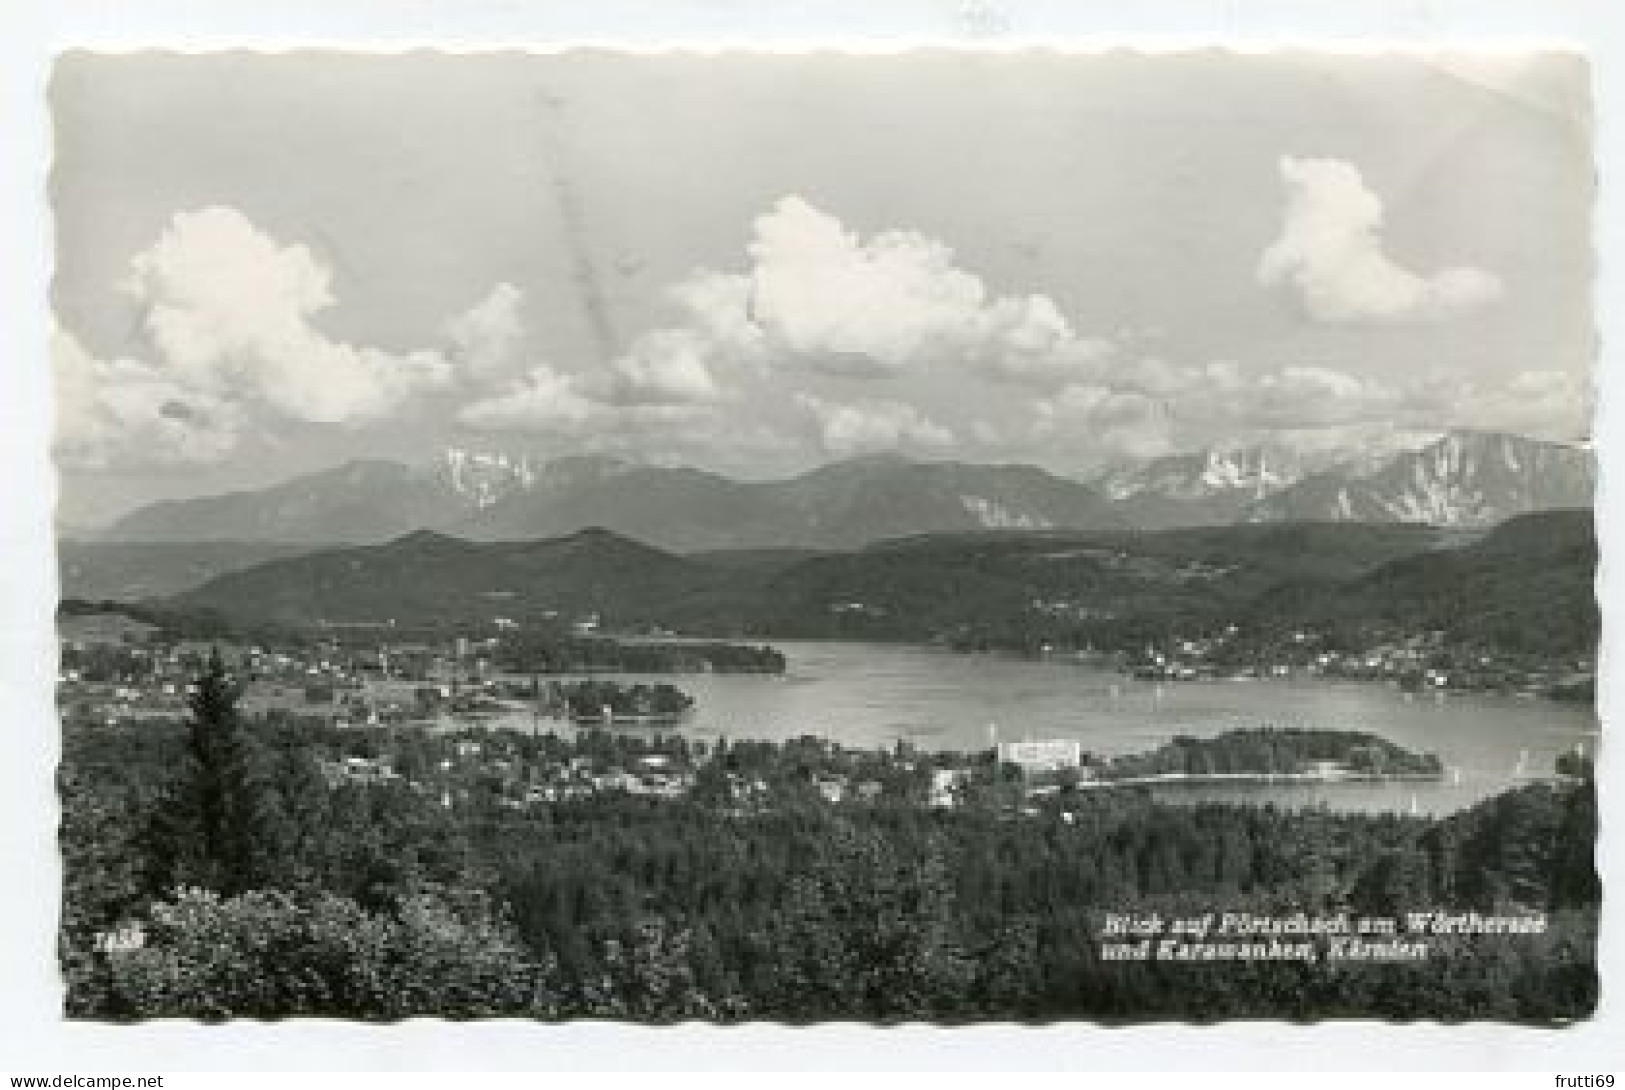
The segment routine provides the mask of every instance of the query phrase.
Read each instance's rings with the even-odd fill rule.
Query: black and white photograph
[[[69,1021],[509,1019],[622,1024],[1404,1022],[1554,1027],[1587,1022],[1598,1008],[1597,596],[1592,64],[1575,49],[1314,49],[507,50],[65,50],[49,72],[53,433],[62,1012]]]

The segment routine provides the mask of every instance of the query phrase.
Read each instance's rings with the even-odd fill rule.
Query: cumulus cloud
[[[1079,337],[1054,302],[1043,296],[992,297],[978,277],[957,267],[947,245],[912,232],[890,231],[865,239],[797,197],[786,197],[754,221],[745,272],[698,269],[666,289],[673,318],[639,335],[603,369],[569,374],[546,366],[502,378],[500,367],[471,367],[465,362],[486,355],[468,346],[515,341],[504,335],[515,299],[504,291],[478,307],[453,331],[463,368],[493,381],[456,415],[466,427],[556,435],[655,433],[686,442],[700,426],[716,428],[718,410],[741,399],[746,381],[786,382],[795,371],[861,379],[894,377],[933,366],[955,366],[997,381],[1052,390],[1097,371],[1112,349],[1107,342]],[[841,454],[900,446],[937,447],[953,439],[950,431],[903,402],[866,399],[846,404],[801,393],[785,400],[812,421],[814,442],[825,452]]]
[[[66,462],[83,467],[195,464],[222,461],[246,434],[285,423],[358,425],[388,417],[432,394],[511,383],[523,366],[522,295],[513,285],[498,284],[484,299],[446,325],[445,344],[402,353],[350,343],[324,333],[314,322],[335,304],[331,270],[303,244],[285,244],[258,228],[237,210],[218,206],[176,214],[157,241],[133,257],[120,288],[137,302],[144,344],[133,357],[97,360],[65,332],[52,352],[59,390],[57,454]]]
[[[1031,439],[1060,448],[1109,456],[1153,457],[1175,450],[1175,430],[1165,401],[1138,391],[1093,384],[1074,384],[1035,404]]]
[[[1525,370],[1506,382],[1495,384],[1470,383],[1452,387],[1440,401],[1449,408],[1452,423],[1459,426],[1500,430],[1554,439],[1578,439],[1591,435],[1594,391],[1589,377],[1571,372],[1544,370]]]
[[[448,355],[463,383],[487,389],[514,377],[524,369],[526,330],[523,314],[524,293],[512,284],[500,282],[481,300],[464,313],[453,318],[447,325]]]
[[[483,430],[582,436],[593,429],[612,433],[642,428],[664,429],[689,421],[727,399],[707,364],[711,344],[696,330],[685,328],[660,328],[644,334],[606,370],[595,372],[565,372],[544,363],[483,391],[459,410],[456,417],[461,424]]]
[[[537,368],[521,383],[508,391],[471,402],[456,415],[457,423],[477,431],[524,434],[535,451],[608,454],[637,460],[715,466],[732,458],[736,469],[752,471],[761,457],[781,457],[799,450],[803,444],[783,431],[761,421],[725,419],[721,407],[710,404],[649,403],[618,404],[602,400],[583,376],[563,373],[549,368]]]
[[[763,357],[763,334],[749,317],[749,280],[740,276],[701,270],[669,287],[665,294],[680,318],[676,324],[655,327],[638,336],[604,374],[594,377],[589,383],[593,396],[614,405],[706,405],[726,400],[728,393],[717,369],[737,369],[742,365],[759,366]]]
[[[461,407],[454,416],[458,424],[479,431],[520,433],[545,442],[569,444],[569,449],[651,457],[658,452],[715,454],[719,436],[726,436],[728,446],[760,445],[760,424],[724,423],[720,415],[722,403],[709,395],[708,379],[678,370],[672,357],[661,360],[662,372],[634,373],[623,360],[608,373],[565,372],[545,364],[535,366],[522,377]]]
[[[978,338],[987,294],[979,278],[954,267],[952,250],[942,243],[911,232],[887,231],[865,242],[834,218],[791,196],[755,221],[755,237],[748,248],[752,261],[752,318],[792,354],[845,370],[891,373],[905,368],[929,352],[955,349]]]
[[[312,325],[312,318],[332,306],[331,273],[303,244],[284,245],[264,233],[233,208],[213,207],[176,215],[156,244],[133,259],[126,290],[145,307],[144,325],[164,371],[187,386],[262,404],[290,419],[318,423],[346,423],[383,416],[424,391],[449,385],[452,371],[443,354],[431,350],[397,354],[333,339]]]
[[[1455,267],[1424,275],[1404,268],[1384,253],[1381,231],[1384,215],[1382,200],[1368,188],[1355,166],[1339,160],[1282,158],[1279,172],[1286,188],[1287,202],[1282,234],[1263,254],[1256,273],[1261,284],[1294,288],[1309,316],[1323,322],[1395,322],[1445,319],[1482,307],[1498,298],[1503,285],[1493,273],[1470,267]]]
[[[1042,388],[1064,385],[1086,375],[1098,373],[1116,357],[1117,346],[1109,339],[1079,337],[1050,298],[1039,295],[996,300],[985,314],[985,340],[995,348],[979,356],[991,378]]]
[[[1319,366],[1291,365],[1275,370],[1245,375],[1232,365],[1216,365],[1203,369],[1181,404],[1181,413],[1192,418],[1210,416],[1247,429],[1270,429],[1284,427],[1327,427],[1387,417],[1403,409],[1400,392],[1390,384],[1375,383],[1335,369]]]
[[[56,397],[55,455],[65,468],[82,471],[114,471],[138,467],[179,467],[217,462],[235,447],[244,422],[238,407],[206,391],[191,389],[145,363],[125,358],[106,360],[93,357],[70,333],[55,330],[50,346]]]
[[[584,392],[579,376],[562,373],[544,364],[533,368],[525,375],[502,391],[469,403],[457,413],[459,423],[478,429],[500,431],[506,430],[574,433],[591,424],[603,414],[605,407]]]
[[[1402,387],[1369,381],[1336,369],[1317,365],[1292,365],[1270,369],[1248,369],[1226,360],[1186,365],[1150,358],[1122,367],[1101,381],[1072,384],[1034,403],[1030,439],[1080,452],[1102,453],[1110,457],[1142,457],[1232,443],[1263,441],[1288,429],[1303,434],[1350,434],[1375,427],[1391,428],[1401,421],[1438,421],[1439,393],[1427,384],[1415,383]]]
[[[671,297],[682,313],[682,324],[641,340],[632,353],[647,363],[666,352],[679,352],[711,370],[745,364],[758,370],[777,361],[847,379],[890,378],[925,366],[972,365],[997,380],[1053,387],[1079,376],[1110,352],[1106,341],[1080,337],[1054,303],[1044,295],[993,297],[980,278],[956,265],[954,251],[944,243],[912,231],[885,231],[866,239],[799,197],[787,196],[755,220],[745,273],[697,272],[671,289]]]
[[[825,452],[839,456],[907,448],[938,448],[950,445],[956,440],[953,432],[922,414],[916,407],[896,401],[866,400],[855,403],[838,403],[804,393],[797,396],[796,401],[809,415],[813,422],[817,441]]]
[[[615,361],[602,394],[608,401],[621,404],[687,404],[713,402],[722,399],[723,391],[709,367],[712,345],[700,331],[683,328],[660,328],[640,337],[626,355]]]
[[[684,325],[704,340],[716,356],[760,364],[767,347],[766,333],[754,318],[753,281],[750,276],[701,269],[668,288],[667,295],[682,317]]]
[[[670,316],[630,341],[620,356],[594,369],[568,369],[530,353],[523,291],[500,282],[443,325],[434,345],[395,352],[332,337],[318,323],[336,304],[333,272],[310,248],[269,235],[230,208],[178,214],[157,241],[132,259],[124,289],[140,304],[142,343],[113,358],[99,358],[65,332],[52,348],[59,390],[57,457],[77,470],[216,463],[281,424],[361,425],[434,404],[463,427],[553,438],[570,448],[670,454],[708,463],[750,449],[778,459],[899,449],[929,454],[964,441],[987,456],[1073,461],[1156,454],[1288,434],[1304,440],[1470,425],[1558,437],[1584,434],[1591,393],[1582,376],[1538,370],[1482,386],[1419,376],[1382,384],[1313,361],[1268,369],[1226,361],[1187,363],[1142,354],[1123,331],[1108,340],[1084,337],[1048,295],[996,295],[941,242],[908,230],[863,236],[799,198],[787,196],[755,220],[742,269],[694,271],[666,289]],[[1500,284],[1477,269],[1451,269],[1425,276],[1398,266],[1382,252],[1382,204],[1344,162],[1288,159],[1281,165],[1289,196],[1283,236],[1262,256],[1259,278],[1297,291],[1311,315],[1327,322],[1394,321],[1444,317],[1493,298]],[[959,383],[967,401],[949,406],[933,395],[911,404],[913,394],[937,395]]]

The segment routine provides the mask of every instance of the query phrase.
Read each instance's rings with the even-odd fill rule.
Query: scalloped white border
[[[55,484],[47,452],[51,417],[45,350],[51,239],[45,188],[50,136],[43,89],[52,55],[63,48],[212,50],[328,47],[370,51],[570,48],[895,52],[922,47],[1174,50],[1217,46],[1254,52],[1292,46],[1339,51],[1517,50],[1541,46],[1584,50],[1593,63],[1600,180],[1595,233],[1598,258],[1600,533],[1604,550],[1598,591],[1610,621],[1625,595],[1615,559],[1616,468],[1624,464],[1610,347],[1625,340],[1625,283],[1616,266],[1625,253],[1625,202],[1614,179],[1625,167],[1625,21],[1605,0],[1362,0],[1346,3],[1281,0],[1142,0],[1133,6],[1059,0],[831,0],[815,5],[788,0],[530,0],[289,0],[251,5],[240,0],[155,0],[117,5],[91,0],[59,0],[0,14],[0,157],[6,165],[0,226],[0,375],[0,513],[0,871],[12,889],[0,902],[0,1075],[120,1070],[124,1073],[255,1070],[810,1069],[1484,1070],[1518,1068],[1565,1072],[1625,1070],[1625,1001],[1621,874],[1622,762],[1606,734],[1602,749],[1604,914],[1602,1005],[1589,1023],[1556,1031],[1501,1026],[1391,1026],[1383,1023],[1174,1025],[1105,1029],[1084,1023],[1037,1028],[693,1027],[653,1030],[607,1025],[452,1024],[423,1022],[385,1028],[314,1022],[271,1025],[102,1027],[61,1022],[53,951],[57,881],[52,611],[56,587],[50,530]],[[1601,709],[1608,725],[1625,689],[1618,632],[1605,623]]]

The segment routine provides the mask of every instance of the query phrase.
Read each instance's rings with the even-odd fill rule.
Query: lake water
[[[979,750],[998,740],[1078,738],[1086,749],[1106,756],[1151,750],[1178,734],[1204,737],[1243,727],[1272,726],[1366,731],[1417,752],[1436,752],[1448,770],[1440,783],[1379,783],[1168,786],[1155,789],[1168,799],[1218,798],[1328,805],[1338,809],[1389,809],[1441,814],[1459,808],[1529,777],[1550,775],[1556,756],[1581,744],[1594,751],[1598,722],[1588,706],[1483,694],[1405,694],[1385,684],[1324,679],[1144,682],[1074,661],[963,654],[923,647],[825,642],[780,642],[788,664],[783,677],[721,674],[669,676],[616,675],[617,681],[670,681],[694,696],[698,706],[680,729],[691,737],[780,740],[813,733],[858,748],[890,746],[901,738],[926,749]],[[532,717],[522,713],[494,723],[529,728]]]

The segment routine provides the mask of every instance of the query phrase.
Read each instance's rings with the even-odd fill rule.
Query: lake
[[[1323,803],[1338,809],[1450,812],[1530,777],[1550,775],[1555,757],[1581,743],[1593,753],[1599,727],[1590,706],[1516,697],[1467,693],[1405,694],[1385,684],[1324,679],[1153,682],[1134,680],[1094,665],[1068,660],[968,654],[903,645],[775,641],[788,658],[786,675],[614,675],[617,680],[674,683],[694,696],[698,706],[680,729],[689,737],[780,740],[813,733],[853,747],[875,748],[906,740],[924,749],[986,749],[997,740],[1077,738],[1091,751],[1108,756],[1154,749],[1179,733],[1203,738],[1237,728],[1268,726],[1366,731],[1414,751],[1437,753],[1448,770],[1441,783],[1376,783],[1177,785],[1153,789],[1171,802],[1217,797],[1295,805]],[[533,721],[528,713],[485,721],[527,729]]]

